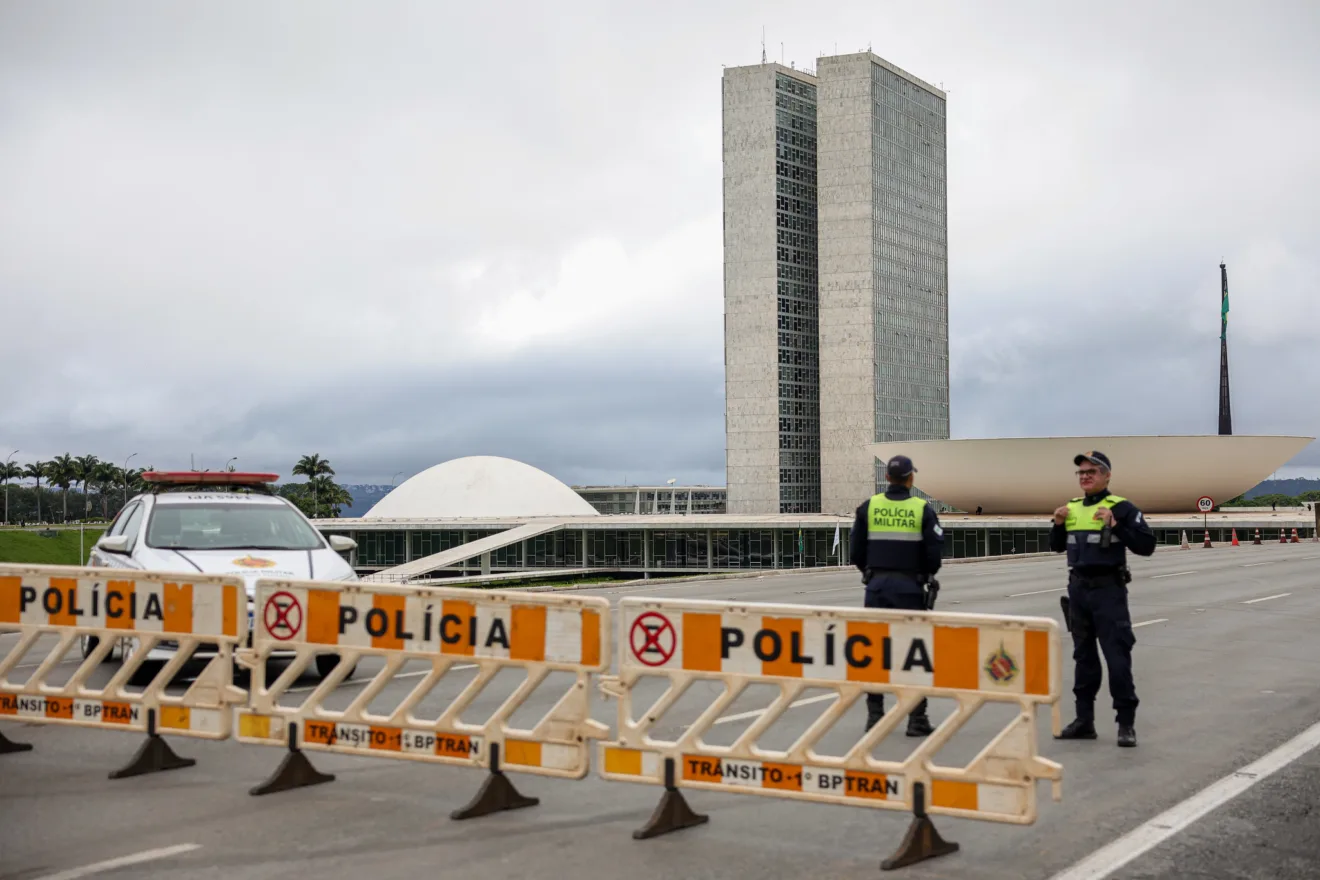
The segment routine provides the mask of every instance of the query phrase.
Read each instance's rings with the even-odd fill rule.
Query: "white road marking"
[[[1164,622],[1168,622],[1168,619],[1161,618],[1159,619],[1154,619],[1132,624],[1132,628],[1137,628]]]
[[[1291,593],[1282,593],[1250,600],[1246,600],[1241,604],[1252,604],[1269,600],[1286,597],[1291,595]]]
[[[1151,576],[1151,579],[1157,579],[1174,577],[1197,573],[1197,570],[1191,570],[1189,571],[1185,571],[1161,575]]]
[[[1260,562],[1242,565],[1241,567],[1251,567],[1262,566],[1268,564],[1272,564],[1273,560],[1270,561]]]
[[[1068,589],[1065,587],[1058,587],[1060,588],[1055,588],[1032,591],[1014,594],[1008,594],[1007,597],[1011,598],[1049,593],[1062,591]]]
[[[390,680],[421,677],[429,674],[431,670],[424,670],[397,674]],[[339,687],[353,686],[366,684],[374,680],[374,675],[372,677],[353,679],[342,682]],[[314,691],[320,685],[313,685],[287,689],[286,693],[293,693]],[[476,668],[477,664],[462,664],[449,667],[450,670],[463,670]]]
[[[1320,744],[1320,722],[1256,761],[1225,777],[1092,854],[1082,861],[1054,876],[1051,880],[1101,880],[1190,825],[1195,821],[1308,752]]]
[[[712,724],[725,724],[762,716],[768,711],[769,707],[762,709],[749,711],[721,717],[716,719]],[[799,700],[789,704],[789,708],[796,708],[808,705],[838,699],[838,694],[829,693]]]
[[[123,867],[161,859],[193,851],[200,848],[200,844],[189,843],[143,851],[138,853],[71,869],[39,878],[36,880],[72,880]]]
[[[795,591],[795,595],[813,594],[834,592],[855,590],[859,590],[863,585],[859,584],[855,587],[851,586],[816,590],[799,591]]]

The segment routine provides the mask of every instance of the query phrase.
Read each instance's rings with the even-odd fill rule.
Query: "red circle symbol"
[[[1207,513],[1212,511],[1215,503],[1210,496],[1203,496],[1198,499],[1198,509],[1200,512]]]
[[[295,637],[301,629],[303,618],[301,606],[297,598],[287,591],[280,591],[270,596],[265,603],[263,611],[263,620],[267,633],[273,638],[280,641],[286,641]]]
[[[630,627],[629,642],[633,656],[642,664],[654,667],[666,664],[674,654],[677,646],[677,634],[671,622],[661,614],[654,612],[646,612],[638,617]]]

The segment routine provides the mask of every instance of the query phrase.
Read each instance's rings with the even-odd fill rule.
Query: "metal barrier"
[[[927,813],[1020,824],[1036,821],[1036,780],[1052,779],[1054,799],[1061,797],[1062,766],[1038,756],[1036,714],[1042,703],[1053,706],[1053,729],[1058,733],[1061,683],[1059,630],[1053,619],[702,601],[674,601],[629,597],[620,601],[619,677],[601,679],[602,691],[619,699],[617,741],[600,743],[600,773],[605,779],[665,785],[666,791],[649,824],[633,835],[641,839],[707,821],[687,806],[681,787],[913,812],[916,817],[901,848],[881,867],[894,868],[958,848],[939,839]],[[964,768],[935,764],[936,753],[988,702],[1015,703],[1021,711]],[[925,697],[952,697],[957,708],[901,762],[879,760],[869,754]],[[866,692],[884,692],[898,698],[880,722],[859,737],[842,756],[817,753],[822,738]],[[757,739],[787,712],[807,688],[832,690],[838,698],[784,750],[758,748]],[[780,694],[730,746],[716,746],[702,740],[741,693],[754,684],[777,684]],[[697,682],[719,682],[723,690],[673,742],[650,736],[658,721]],[[634,688],[650,675],[666,678],[667,690],[640,713],[634,711]]]
[[[491,592],[457,588],[405,587],[370,583],[261,580],[256,587],[254,636],[251,649],[240,652],[240,662],[253,670],[249,704],[240,714],[236,738],[243,742],[286,745],[290,752],[274,775],[251,794],[263,794],[334,779],[313,769],[302,750],[387,757],[490,769],[480,794],[453,818],[466,818],[537,803],[521,796],[503,774],[504,769],[572,779],[584,778],[590,765],[588,740],[608,737],[609,727],[589,719],[590,675],[609,665],[610,609],[606,599],[539,593]],[[572,684],[538,722],[525,730],[510,726],[510,718],[555,670],[574,674]],[[527,677],[482,724],[466,723],[460,717],[502,669],[524,669]],[[360,659],[379,656],[385,663],[343,711],[332,711],[324,705]],[[418,659],[431,662],[420,681],[384,715],[368,711],[406,662]],[[450,698],[434,720],[417,717],[416,710],[455,666],[476,667],[475,678]],[[316,655],[336,657],[337,667],[296,707],[280,703]],[[266,682],[265,663],[275,651],[295,653],[290,665],[271,684]]]
[[[233,704],[244,702],[247,694],[233,683],[235,647],[247,638],[247,621],[242,580],[196,574],[158,574],[124,570],[73,567],[0,565],[0,719],[146,732],[149,736],[132,762],[110,775],[112,779],[192,765],[194,760],[177,757],[157,732],[208,739],[227,739],[231,733]],[[143,668],[150,653],[162,647],[173,652],[140,691],[127,687]],[[98,687],[88,683],[116,645],[121,648],[122,666]],[[62,685],[47,684],[71,648],[78,651],[79,666]],[[167,692],[178,672],[204,659],[206,666],[180,693]],[[43,658],[22,684],[8,680],[22,658],[35,650]],[[11,742],[0,733],[0,752],[28,750],[30,745]],[[80,649],[83,636],[97,641],[85,658]]]

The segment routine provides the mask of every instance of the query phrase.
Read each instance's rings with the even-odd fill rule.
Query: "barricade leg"
[[[451,819],[460,820],[479,817],[497,812],[539,805],[539,799],[521,795],[500,768],[500,746],[497,742],[489,745],[491,757],[490,772],[477,795],[467,806],[451,813]]]
[[[298,724],[292,721],[288,726],[288,752],[277,769],[267,781],[251,789],[250,795],[256,796],[329,782],[335,779],[334,774],[324,774],[317,771],[297,745]]]
[[[15,742],[9,739],[0,731],[0,754],[8,754],[29,751],[33,749],[33,744],[27,743]]]
[[[881,863],[881,870],[886,871],[904,867],[923,860],[953,853],[959,850],[959,844],[944,841],[925,812],[925,783],[918,782],[913,784],[913,811],[914,817],[899,847],[892,856]]]
[[[675,784],[675,767],[673,758],[666,758],[664,772],[665,792],[650,819],[644,827],[632,833],[633,838],[638,840],[650,838],[708,822],[708,815],[698,814],[692,810]]]
[[[117,779],[157,772],[194,766],[195,759],[179,757],[156,731],[156,710],[147,709],[147,738],[131,761],[125,766],[109,775],[109,779]]]

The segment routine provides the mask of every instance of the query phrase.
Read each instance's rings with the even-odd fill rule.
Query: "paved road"
[[[36,744],[36,751],[0,758],[0,877],[28,880],[122,856],[190,844],[198,847],[101,876],[226,878],[361,877],[448,877],[711,878],[867,877],[897,844],[908,822],[902,814],[695,791],[688,800],[712,818],[708,825],[642,843],[629,834],[647,820],[660,794],[656,787],[605,782],[592,775],[577,783],[511,774],[521,791],[542,798],[539,807],[465,822],[446,818],[477,791],[482,775],[476,771],[367,758],[314,755],[316,766],[339,777],[331,784],[254,799],[246,794],[279,764],[278,749],[174,739],[177,750],[198,760],[195,768],[116,782],[106,779],[138,746],[134,735],[5,723],[4,733]],[[913,878],[1048,878],[1320,721],[1320,654],[1313,635],[1320,621],[1320,545],[1161,550],[1136,564],[1130,599],[1137,630],[1138,750],[1116,749],[1106,694],[1101,698],[1102,738],[1090,743],[1055,743],[1042,717],[1043,752],[1065,767],[1064,800],[1056,805],[1042,785],[1041,819],[1026,829],[941,817],[936,824],[962,851],[900,872]],[[1118,877],[1287,877],[1319,875],[1320,759],[1312,752],[1120,870]],[[1055,557],[952,565],[942,571],[941,609],[1057,616],[1063,562]],[[834,572],[607,588],[586,592],[615,598],[630,594],[852,606],[861,599],[856,574]],[[817,702],[794,710],[768,732],[767,745],[783,744],[825,709]],[[998,724],[973,722],[939,757],[966,761]],[[716,695],[713,688],[679,704],[664,720],[664,729],[679,731]],[[851,744],[864,722],[859,704],[827,741]],[[494,709],[515,681],[478,699],[468,721]],[[442,681],[427,704],[437,709],[471,672]],[[336,698],[344,705],[377,667],[372,660]],[[912,743],[901,736],[876,750],[880,756],[901,756]],[[377,705],[401,698],[416,680],[387,687]],[[546,710],[559,694],[537,692],[527,713]],[[763,708],[766,700],[738,702],[727,718]],[[594,717],[609,721],[615,704],[597,700]],[[722,724],[730,741],[751,717]],[[931,719],[937,723],[949,707],[933,700]]]

